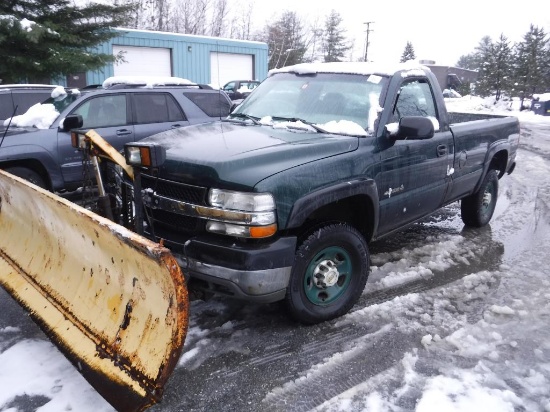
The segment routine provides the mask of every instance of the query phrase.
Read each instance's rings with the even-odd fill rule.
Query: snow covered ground
[[[168,386],[162,403],[150,409],[156,411],[200,410],[279,411],[460,412],[496,412],[517,411],[550,412],[550,230],[549,210],[550,202],[550,118],[519,111],[509,105],[494,107],[489,101],[470,97],[446,100],[449,110],[516,114],[521,120],[522,135],[515,173],[501,179],[498,206],[490,226],[475,230],[462,229],[458,205],[450,205],[440,214],[396,236],[371,244],[373,270],[362,298],[348,315],[326,324],[307,327],[291,324],[272,306],[243,305],[222,300],[192,301],[190,327],[183,355]],[[0,411],[109,411],[113,410],[86,382],[5,293],[0,290]]]

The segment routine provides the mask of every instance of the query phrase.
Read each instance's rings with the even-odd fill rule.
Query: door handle
[[[443,156],[447,154],[447,146],[445,145],[440,145],[438,146],[437,147],[437,153],[438,157],[439,157]]]
[[[117,136],[124,136],[129,135],[133,132],[131,130],[125,129],[121,129],[116,131]]]
[[[180,124],[173,124],[171,127],[171,129],[179,128],[183,126]]]

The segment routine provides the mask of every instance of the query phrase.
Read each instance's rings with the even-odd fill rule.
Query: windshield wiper
[[[228,116],[233,117],[241,118],[250,120],[256,125],[261,125],[259,118],[243,113],[232,113]]]
[[[294,117],[288,117],[272,116],[273,121],[274,120],[282,120],[290,122],[301,122],[311,127],[317,131],[317,132],[324,133],[330,133],[324,129],[313,123],[300,118]]]

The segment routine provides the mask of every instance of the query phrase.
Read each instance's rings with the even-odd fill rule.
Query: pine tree
[[[479,73],[476,83],[476,94],[483,96],[494,96],[497,102],[502,96],[503,92],[510,93],[512,86],[513,67],[512,64],[512,49],[508,40],[502,33],[495,43],[491,38],[487,36],[482,39],[477,47],[474,60],[477,62]]]
[[[512,50],[508,40],[502,33],[493,47],[493,58],[494,66],[490,76],[490,80],[495,96],[496,101],[500,100],[503,92],[510,92],[512,84],[513,67],[512,64]]]
[[[400,62],[403,63],[409,60],[415,60],[416,58],[414,50],[412,43],[408,41],[402,54]]]
[[[479,68],[479,62],[475,53],[471,53],[469,54],[460,56],[460,57],[456,64],[455,63],[456,67],[462,68],[470,70],[478,70]]]
[[[304,38],[304,28],[295,11],[285,11],[277,21],[271,25],[266,26],[263,39],[268,45],[270,52],[268,66],[269,69],[278,68],[303,62],[306,49]]]
[[[342,61],[347,51],[349,51],[350,47],[346,42],[345,31],[341,26],[342,22],[342,18],[339,13],[333,9],[326,19],[323,43],[324,55],[324,62],[335,62]]]
[[[490,96],[493,92],[493,87],[491,81],[491,75],[496,65],[494,57],[494,44],[492,40],[489,36],[485,36],[480,41],[474,52],[478,62],[478,77],[475,86],[475,91],[477,95],[485,97]]]
[[[111,30],[112,27],[121,27],[126,21],[129,6],[114,6],[106,4],[92,3],[83,7],[78,7],[68,0],[3,0],[0,4],[0,48],[2,55],[0,62],[0,77],[3,83],[34,81],[45,79],[53,79],[73,73],[97,69],[116,59],[113,55],[88,51],[94,47],[120,34]]]
[[[548,40],[543,29],[535,26],[531,25],[529,30],[524,36],[522,41],[516,45],[514,61],[514,79],[515,77],[514,91],[518,94],[522,101],[522,106],[524,98],[531,98],[533,94],[545,92],[550,85],[548,66],[550,65],[550,57],[548,49]]]

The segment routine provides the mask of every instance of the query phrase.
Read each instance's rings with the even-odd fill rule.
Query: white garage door
[[[124,60],[127,62],[115,63],[114,68],[114,76],[172,76],[171,63],[171,56],[170,49],[164,48],[155,48],[127,46],[113,45],[113,54],[116,55],[120,52],[124,52]]]
[[[232,80],[254,80],[253,61],[253,55],[235,54],[211,52],[211,83],[222,86]]]

